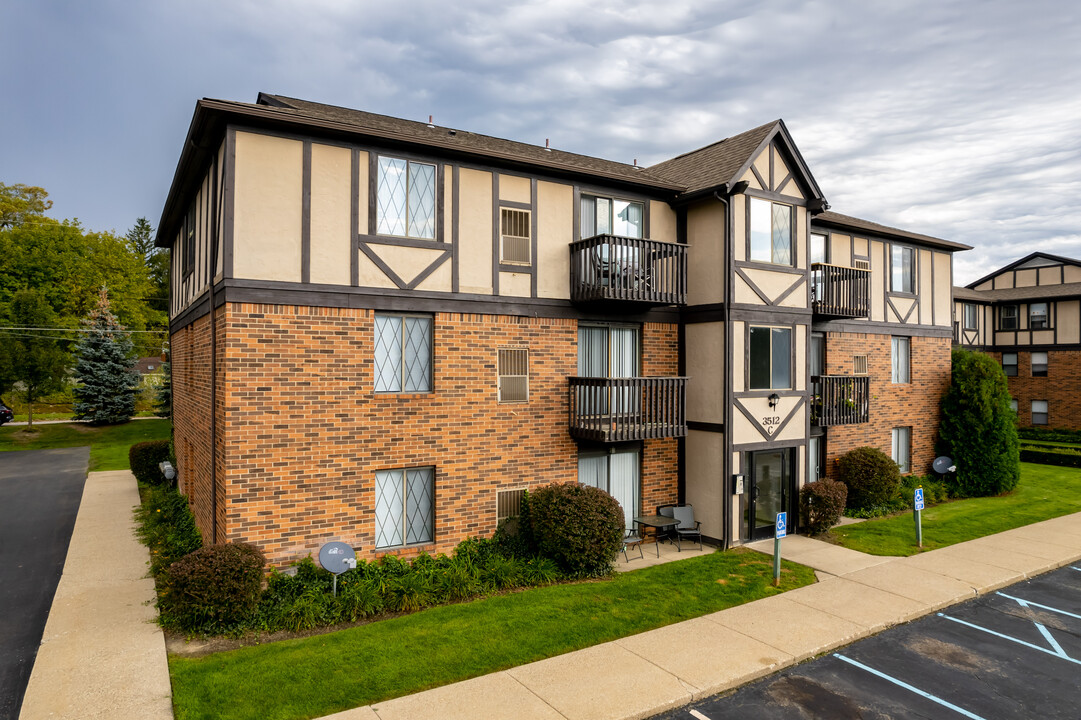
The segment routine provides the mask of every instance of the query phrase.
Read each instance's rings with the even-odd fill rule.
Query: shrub
[[[532,493],[529,505],[532,534],[540,554],[555,561],[564,572],[573,575],[597,575],[609,572],[613,561],[622,546],[624,531],[624,513],[618,502],[609,494],[599,489],[574,483],[541,486]]]
[[[894,498],[901,486],[901,478],[898,466],[892,459],[880,450],[869,447],[860,447],[846,453],[837,459],[837,479],[847,486],[847,507],[857,510],[863,510],[876,506],[884,505]]]
[[[202,546],[202,540],[186,498],[174,489],[160,486],[147,488],[144,493],[144,502],[135,509],[138,537],[149,549],[151,558],[150,567],[151,575],[156,578],[163,574],[169,565]]]
[[[837,523],[844,511],[847,495],[847,486],[843,483],[826,478],[822,478],[816,482],[806,484],[800,489],[799,502],[801,523],[809,535],[818,535],[827,531]]]
[[[950,456],[958,469],[952,481],[955,495],[972,497],[1002,494],[1013,489],[1020,478],[1018,439],[1014,413],[1010,408],[1010,397],[1006,378],[1000,365],[990,355],[956,348],[952,352],[951,384],[943,399],[938,454]]]
[[[158,464],[170,458],[170,440],[152,440],[133,444],[129,450],[129,463],[133,474],[139,482],[149,484],[168,484]]]
[[[262,552],[252,544],[230,543],[203,547],[183,557],[168,568],[163,599],[162,618],[180,629],[190,632],[227,632],[249,622],[259,601],[265,562]]]

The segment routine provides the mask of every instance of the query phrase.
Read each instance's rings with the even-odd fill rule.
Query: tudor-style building
[[[956,344],[990,353],[1001,363],[1007,378],[1013,405],[1020,426],[1081,430],[1081,260],[1035,252],[997,270],[965,287],[954,287],[955,310],[954,335]]]
[[[914,473],[928,471],[940,395],[949,379],[951,253],[965,246],[828,212],[825,197],[780,120],[646,169],[473,133],[261,93],[256,104],[200,100],[159,225],[158,245],[172,249],[171,323],[175,442],[181,481],[206,540],[255,542],[278,564],[301,557],[332,538],[350,543],[361,556],[448,550],[468,535],[487,535],[513,510],[523,488],[574,480],[602,487],[620,500],[628,521],[667,502],[691,502],[707,536],[725,545],[771,535],[776,511],[794,509],[798,486],[827,472],[832,458],[858,444],[878,445]]]

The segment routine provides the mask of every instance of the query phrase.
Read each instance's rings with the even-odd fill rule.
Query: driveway
[[[62,573],[88,470],[89,447],[0,453],[0,719],[17,718],[56,589]]]

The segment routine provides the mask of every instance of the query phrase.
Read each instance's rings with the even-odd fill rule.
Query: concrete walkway
[[[163,634],[154,623],[155,615],[153,581],[147,577],[148,550],[134,537],[132,510],[139,501],[136,482],[129,471],[89,473],[64,566],[22,706],[20,720],[133,718],[152,720],[172,718],[171,690]]]

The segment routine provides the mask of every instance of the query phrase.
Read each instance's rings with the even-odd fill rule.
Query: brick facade
[[[327,541],[340,540],[358,548],[358,557],[375,558],[375,471],[428,465],[435,468],[435,542],[392,551],[407,556],[421,551],[446,552],[467,536],[489,536],[495,531],[497,490],[577,480],[577,446],[568,433],[567,377],[577,374],[577,320],[437,312],[434,317],[433,391],[429,393],[374,394],[373,310],[231,303],[219,311],[219,447],[225,461],[219,464],[219,540],[255,542],[276,565],[304,557]],[[173,335],[174,376],[192,372],[198,380],[177,388],[177,454],[203,535],[209,526],[208,374],[192,371],[209,366],[206,317]],[[642,452],[642,510],[677,499],[677,440],[647,440]],[[529,403],[499,403],[497,397],[497,349],[507,347],[529,348]],[[642,329],[643,374],[677,374],[677,326],[647,323]],[[180,455],[190,443],[192,455]]]
[[[868,446],[877,448],[890,455],[892,451],[892,428],[911,427],[911,471],[916,474],[930,474],[941,415],[941,400],[951,381],[951,338],[910,337],[910,383],[891,383],[891,335],[831,332],[826,335],[826,373],[830,375],[852,375],[854,355],[867,355],[870,380],[870,404],[869,423],[829,427],[826,436],[826,475],[831,477],[837,457],[857,447]]]
[[[1048,350],[1048,368],[1046,377],[1033,377],[1031,370],[1031,351],[1017,350],[1018,361],[1017,376],[1007,378],[1011,397],[1018,402],[1018,423],[1020,427],[1033,427],[1031,420],[1031,401],[1048,400],[1048,425],[1040,427],[1075,430],[1081,430],[1081,350]],[[989,353],[1001,364],[1002,351]]]

